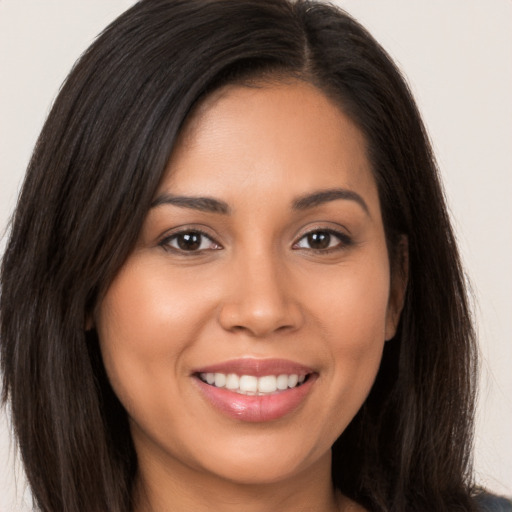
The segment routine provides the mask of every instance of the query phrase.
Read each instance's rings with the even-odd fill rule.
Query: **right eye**
[[[175,233],[165,238],[160,244],[162,247],[170,249],[174,251],[185,253],[196,253],[209,250],[216,250],[221,249],[221,246],[206,234],[197,230],[186,230]]]

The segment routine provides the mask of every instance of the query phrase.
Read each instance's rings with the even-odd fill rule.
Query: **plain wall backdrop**
[[[361,21],[392,56],[408,79],[430,134],[442,173],[451,213],[475,296],[475,314],[482,356],[482,374],[475,442],[476,480],[497,493],[512,495],[512,142],[512,0],[378,0],[340,0],[335,2]],[[58,89],[74,62],[102,29],[121,12],[133,4],[133,0],[0,0],[0,234],[4,234],[35,141]],[[12,441],[6,411],[0,411],[0,512],[25,512],[29,510],[29,495]],[[0,241],[0,255],[6,243],[3,236]]]

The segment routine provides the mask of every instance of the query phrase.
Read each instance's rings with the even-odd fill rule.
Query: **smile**
[[[304,383],[308,375],[302,374],[291,374],[267,375],[259,377],[252,375],[238,375],[234,373],[224,374],[226,373],[210,373],[200,373],[199,378],[204,382],[217,388],[225,388],[233,392],[245,395],[254,396],[264,396],[295,388]]]
[[[280,419],[296,411],[304,404],[318,377],[318,373],[311,368],[285,360],[271,360],[239,359],[196,370],[192,375],[201,395],[209,406],[223,415],[236,420],[246,422],[265,422]]]

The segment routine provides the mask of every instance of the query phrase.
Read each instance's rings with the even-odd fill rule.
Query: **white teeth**
[[[229,374],[217,373],[202,373],[198,376],[205,382],[216,387],[225,388],[238,393],[246,395],[263,395],[270,394],[296,387],[301,384],[306,380],[306,374],[292,374],[268,375],[260,377],[245,375],[239,376],[233,373]]]
[[[283,390],[287,389],[288,385],[288,375],[279,375],[277,378],[277,389],[282,390]]]
[[[226,375],[221,373],[215,373],[214,376],[214,383],[216,387],[224,387],[226,383]]]
[[[291,388],[295,387],[297,385],[298,381],[298,375],[294,374],[288,376],[288,387]]]
[[[240,377],[239,386],[240,391],[245,392],[249,392],[256,393],[258,390],[258,378],[254,376],[244,375]]]
[[[263,376],[258,379],[258,391],[262,393],[271,393],[276,392],[277,388],[277,380],[276,376],[268,375],[270,376]]]
[[[239,377],[235,374],[228,374],[227,376],[225,385],[227,389],[234,390],[238,389],[239,387]]]

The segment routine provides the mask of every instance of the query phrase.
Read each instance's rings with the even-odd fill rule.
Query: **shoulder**
[[[475,497],[476,502],[480,508],[481,512],[512,512],[512,501],[511,499],[486,493],[482,493]]]

